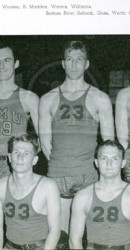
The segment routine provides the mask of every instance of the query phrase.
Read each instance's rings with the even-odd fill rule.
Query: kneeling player
[[[87,226],[87,231],[88,245],[87,249],[91,249],[100,250],[104,249],[121,250],[126,250],[130,249],[130,185],[121,179],[121,169],[125,166],[124,153],[125,153],[123,148],[118,142],[107,140],[97,147],[96,156],[95,162],[100,174],[100,179],[95,183],[83,189],[77,193],[75,197],[73,202],[71,223],[70,234],[70,249],[83,249],[82,243],[82,239],[84,231],[85,223]]]
[[[6,230],[6,240],[5,249],[36,249],[40,250],[47,249],[55,249],[60,235],[60,203],[59,192],[57,186],[54,181],[46,177],[38,175],[33,172],[33,167],[37,162],[38,158],[37,154],[38,148],[38,142],[37,138],[26,134],[19,137],[12,137],[9,142],[9,159],[11,163],[13,172],[9,177],[5,177],[0,180],[0,247],[2,248],[4,244],[3,241],[3,218],[5,218]]]

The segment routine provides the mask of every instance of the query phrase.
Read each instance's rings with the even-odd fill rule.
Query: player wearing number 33
[[[31,116],[36,133],[38,133],[38,111],[39,97],[32,92],[24,89],[17,86],[15,82],[15,71],[19,66],[19,61],[14,54],[11,46],[7,44],[2,40],[0,40],[0,178],[9,174],[9,167],[7,163],[7,158],[8,152],[7,143],[11,136],[15,136],[20,135],[26,133],[27,129],[28,121]]]
[[[6,240],[5,249],[32,249],[36,250],[51,249],[55,249],[60,235],[60,226],[61,222],[60,209],[60,198],[59,191],[55,182],[47,177],[43,176],[33,173],[33,166],[37,163],[38,159],[37,153],[39,146],[38,139],[33,135],[26,134],[18,137],[12,137],[9,142],[9,160],[10,160],[13,172],[9,177],[4,177],[0,179],[0,245],[0,249],[4,246],[3,234],[4,236],[3,227],[3,219],[5,219],[6,231]]]
[[[65,80],[60,86],[52,90],[48,93],[41,97],[40,103],[39,122],[39,133],[41,141],[41,147],[49,162],[48,176],[56,180],[61,194],[62,216],[62,228],[67,234],[68,230],[70,207],[72,199],[77,191],[84,186],[96,181],[98,177],[97,172],[93,165],[94,157],[94,153],[97,143],[97,136],[99,123],[102,139],[104,140],[109,139],[114,137],[114,131],[112,111],[111,103],[109,97],[105,93],[85,82],[84,77],[84,73],[89,67],[88,53],[84,44],[80,41],[71,41],[66,44],[63,50],[63,55],[62,66],[65,70],[66,75]]]
[[[87,225],[87,235],[88,243],[87,250],[91,249],[98,250],[105,250],[109,249],[114,250],[130,250],[130,185],[121,179],[121,169],[125,166],[126,160],[124,160],[124,156],[125,152],[121,144],[115,141],[107,140],[97,147],[95,158],[95,163],[98,169],[99,169],[100,177],[99,181],[79,191],[76,195],[73,201],[72,210],[72,214],[70,230],[70,249],[83,249],[82,244],[82,238],[84,230],[85,224]]]

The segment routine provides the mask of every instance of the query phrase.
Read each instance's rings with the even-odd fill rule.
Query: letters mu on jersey
[[[12,127],[14,123],[15,124],[19,125],[21,123],[22,115],[19,113],[15,111],[11,111],[7,109],[9,108],[3,108],[5,109],[0,109],[0,130],[2,134],[6,136],[7,134],[7,136],[11,135],[12,131]]]

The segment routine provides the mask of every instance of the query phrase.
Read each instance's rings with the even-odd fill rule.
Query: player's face
[[[65,53],[65,58],[62,62],[62,65],[65,70],[66,74],[67,77],[72,80],[79,80],[79,79],[84,77],[85,68],[86,70],[89,66],[89,62],[86,57],[86,54],[79,49],[76,50],[70,50],[72,51],[66,50]]]
[[[125,160],[122,160],[122,152],[118,150],[118,148],[117,147],[107,146],[103,146],[99,151],[98,155],[98,159],[95,162],[96,164],[99,169],[100,175],[101,175],[108,178],[114,177],[120,175],[121,167],[122,169],[125,165]]]
[[[4,48],[0,49],[0,81],[6,81],[10,79],[14,74],[15,69],[19,66],[19,61],[14,62],[14,57],[11,49],[7,47],[8,48]]]
[[[10,156],[9,157],[13,171],[17,172],[18,173],[24,173],[31,170],[32,172],[32,166],[36,164],[38,159],[37,155],[36,157],[34,152],[33,145],[31,143],[27,142],[17,141],[19,142],[14,142],[13,149],[12,153],[8,155]]]

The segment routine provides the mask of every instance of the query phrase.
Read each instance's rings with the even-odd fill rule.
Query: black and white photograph
[[[73,249],[94,250],[130,250],[130,26],[130,5],[129,0],[118,0],[118,2],[110,0],[68,0],[64,1],[58,0],[1,0],[0,7],[0,249],[29,250],[69,250]]]
[[[1,192],[0,197],[0,246],[6,249],[113,249],[130,249],[130,214],[129,210],[130,198],[130,150],[129,146],[130,88],[130,35],[81,35],[0,35],[0,83],[1,87],[0,96],[0,185]]]

